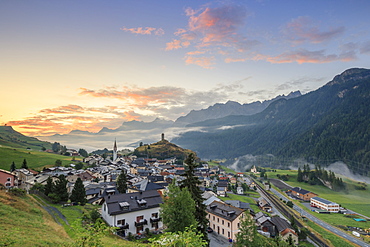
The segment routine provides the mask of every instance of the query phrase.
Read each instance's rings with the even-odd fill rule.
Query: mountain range
[[[201,158],[234,158],[248,154],[257,155],[269,154],[273,156],[288,158],[303,158],[316,164],[327,165],[340,160],[346,162],[352,171],[359,174],[368,175],[370,168],[370,70],[355,68],[344,71],[322,87],[316,90],[296,98],[276,100],[260,113],[248,116],[236,115],[189,124],[188,127],[197,128],[197,131],[187,132],[172,140],[176,144],[196,151]]]
[[[103,148],[113,149],[113,143],[116,138],[119,148],[137,148],[139,143],[148,144],[160,141],[161,134],[165,133],[166,139],[184,148],[195,151],[200,158],[204,159],[227,158],[231,160],[237,157],[249,155],[260,156],[267,155],[274,166],[282,160],[303,159],[310,163],[326,165],[339,161],[345,162],[353,172],[368,176],[370,171],[370,69],[351,68],[336,76],[330,81],[320,88],[303,95],[298,91],[266,101],[246,104],[230,101],[224,104],[220,103],[198,111],[192,111],[174,121],[170,121],[159,119],[149,122],[133,121],[125,122],[117,129],[102,128],[98,133],[76,130],[64,135],[57,135],[46,137],[38,137],[42,140],[52,142],[59,142],[71,148],[85,148],[90,151]]]
[[[133,121],[123,122],[121,126],[115,129],[103,128],[97,133],[87,132],[89,131],[74,130],[67,134],[62,135],[58,134],[50,136],[38,136],[39,139],[51,142],[59,142],[69,147],[74,148],[83,147],[90,151],[106,147],[112,148],[115,138],[120,146],[126,148],[136,148],[141,142],[148,144],[159,141],[162,133],[166,133],[166,139],[171,139],[184,132],[194,130],[184,126],[202,120],[215,119],[228,116],[233,114],[238,115],[251,115],[263,111],[268,105],[277,100],[282,99],[289,99],[301,96],[300,91],[292,92],[288,95],[280,95],[270,100],[259,102],[259,101],[247,104],[242,104],[232,101],[225,103],[219,103],[202,110],[196,111],[194,110],[184,116],[179,118],[175,121],[159,119],[158,118],[151,122]]]

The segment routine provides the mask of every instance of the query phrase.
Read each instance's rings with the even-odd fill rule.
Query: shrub
[[[24,196],[26,195],[26,191],[23,189],[16,188],[12,188],[9,190],[9,194],[10,193],[15,196]]]

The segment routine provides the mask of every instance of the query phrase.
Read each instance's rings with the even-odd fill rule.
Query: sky
[[[317,89],[345,70],[353,67],[370,68],[370,0],[305,1],[246,0],[240,1],[174,1],[82,0],[76,1],[0,0],[0,125],[10,125],[23,134],[34,136],[43,136],[68,133],[72,130],[99,131],[102,127],[117,128],[126,120],[151,121],[156,118],[175,120],[193,110],[203,109],[216,103],[225,103],[230,100],[243,104],[270,99],[299,89],[303,94]]]

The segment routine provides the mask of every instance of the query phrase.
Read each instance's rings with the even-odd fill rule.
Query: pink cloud
[[[185,58],[185,62],[187,65],[192,64],[194,64],[207,69],[212,69],[213,67],[215,58],[213,57],[200,57],[186,56]]]
[[[355,53],[351,52],[343,53],[339,55],[334,54],[326,55],[324,54],[324,50],[314,51],[309,51],[304,49],[300,49],[300,50],[283,53],[277,56],[256,55],[253,60],[263,60],[267,61],[271,63],[291,63],[295,62],[299,64],[308,63],[325,63],[339,61],[345,62],[352,61],[356,59]]]
[[[291,42],[295,44],[299,44],[305,42],[316,43],[321,43],[332,39],[344,33],[345,29],[344,27],[331,28],[327,31],[320,31],[318,26],[314,24],[311,18],[302,16],[292,20],[281,30],[285,35]]]
[[[147,35],[151,35],[152,33],[156,35],[160,36],[164,34],[164,30],[161,28],[146,27],[130,28],[122,27],[121,30],[123,31],[130,32],[136,34]]]

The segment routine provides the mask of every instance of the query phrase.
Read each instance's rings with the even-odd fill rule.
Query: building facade
[[[319,197],[314,197],[310,199],[310,205],[313,207],[319,208],[320,209],[325,210],[329,212],[335,212],[335,213],[339,212],[340,208],[339,204],[335,203]]]
[[[113,195],[104,197],[105,201],[102,206],[102,218],[111,226],[120,228],[119,232],[126,237],[129,233],[134,234],[140,234],[144,232],[147,227],[151,231],[158,230],[164,228],[159,213],[160,205],[163,201],[159,193],[155,190]]]
[[[218,234],[224,237],[224,238],[231,239],[235,242],[236,235],[239,231],[240,226],[240,222],[244,216],[244,210],[227,204],[220,201],[214,201],[207,206],[207,210],[209,222],[209,226]]]

